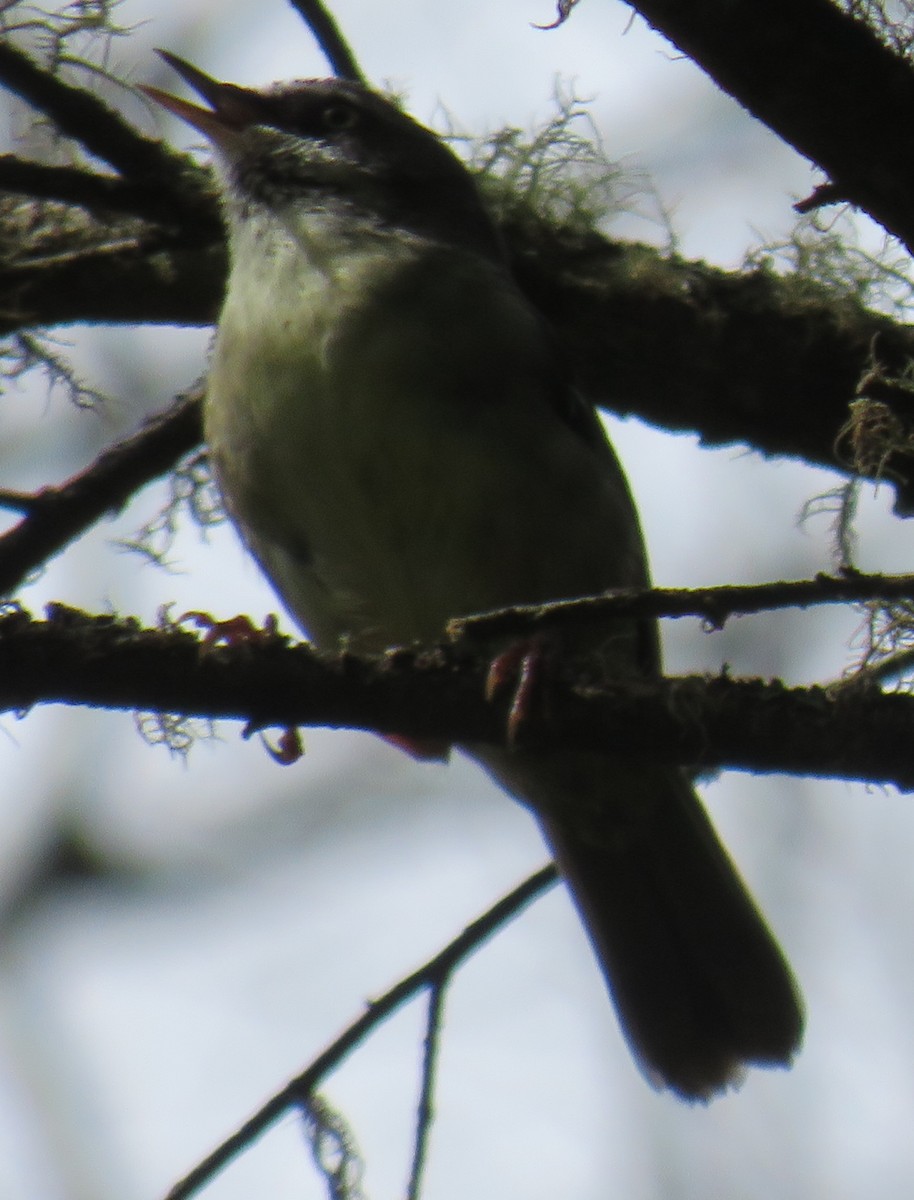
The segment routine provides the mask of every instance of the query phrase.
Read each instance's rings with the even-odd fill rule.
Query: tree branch
[[[830,0],[715,0],[625,0],[644,18],[708,73],[720,87],[827,174],[836,191],[870,213],[874,219],[914,251],[914,159],[902,150],[914,125],[914,73],[909,62],[891,50],[865,23],[848,15]]]
[[[0,537],[0,596],[9,596],[18,589],[27,577],[102,517],[121,508],[140,487],[172,469],[177,461],[192,450],[202,436],[199,393],[182,397],[165,413],[160,415],[134,434],[102,453],[90,467],[59,486],[46,488],[28,497],[19,494],[9,497],[9,506],[27,514],[16,526]],[[0,506],[4,505],[4,494],[0,491]]]
[[[107,162],[123,175],[134,178],[174,176],[181,160],[157,140],[147,138],[86,89],[68,84],[51,71],[42,67],[8,39],[0,39],[0,84],[49,118],[60,133],[77,141],[91,154]]]
[[[237,646],[211,646],[180,629],[148,630],[129,620],[91,616],[53,605],[45,622],[17,610],[0,617],[0,711],[22,712],[37,704],[56,703],[243,720],[247,731],[273,726],[314,725],[354,728],[446,743],[504,745],[509,701],[490,703],[483,698],[490,657],[447,644],[430,650],[397,650],[376,659],[319,655],[306,645],[290,645],[275,633]],[[541,687],[542,704],[520,728],[520,745],[597,750],[609,754],[709,769],[726,768],[850,779],[914,789],[914,696],[881,693],[867,686],[786,687],[781,683],[718,677],[594,680],[593,665],[555,663]]]
[[[914,331],[797,279],[779,279],[764,271],[731,276],[701,264],[666,258],[643,246],[618,246],[596,234],[586,235],[517,220],[506,231],[521,284],[553,323],[574,375],[593,400],[612,411],[634,413],[665,429],[699,432],[706,445],[746,443],[766,454],[792,456],[847,472],[844,445],[835,447],[853,401],[876,361],[884,376],[900,378],[914,357]],[[81,321],[153,322],[204,324],[214,320],[224,285],[226,258],[210,176],[187,159],[164,151],[138,166],[154,174],[142,204],[134,182],[7,160],[0,168],[22,184],[31,170],[36,190],[72,203],[6,203],[0,210],[0,290],[5,296],[0,331]],[[0,69],[31,101],[56,116],[74,90],[11,48],[0,56]],[[899,513],[914,513],[914,457],[902,447],[875,457],[880,474],[895,486]],[[101,123],[101,135],[121,148],[108,156],[119,161],[139,145],[156,145],[138,134],[119,142],[123,129]],[[147,219],[95,220],[71,204],[102,208],[106,195],[112,205]],[[896,395],[890,405],[902,428],[895,445],[903,447],[913,422],[910,398]],[[715,8],[715,0],[684,8],[656,1],[641,8],[674,12],[691,28],[689,13]],[[64,126],[74,137],[97,111],[93,103]],[[820,0],[803,0],[802,11],[820,13]],[[739,45],[726,40],[726,50],[742,61]],[[864,27],[852,22],[853,35],[871,36]],[[833,19],[848,20],[825,4]],[[706,16],[695,28],[709,29]],[[786,12],[779,0],[774,14]]]
[[[847,472],[835,442],[875,355],[886,374],[901,374],[914,356],[914,330],[809,285],[763,272],[732,276],[701,263],[668,259],[643,246],[614,244],[596,234],[585,238],[539,229],[509,230],[521,284],[555,326],[562,349],[582,387],[601,405],[674,431],[697,431],[708,446],[745,442],[765,454],[791,456]],[[61,229],[61,218],[53,212],[45,234],[23,233],[19,217],[0,229],[0,288],[6,297],[0,331],[80,320],[204,324],[216,319],[227,262],[221,238],[177,242],[154,232],[141,238],[132,224],[119,242],[115,227],[84,224],[71,233]],[[896,487],[900,512],[914,510],[914,458],[896,451],[884,462],[884,477]],[[4,243],[16,254],[11,260],[3,254]]]
[[[206,325],[216,320],[227,264],[222,234],[193,236],[187,224],[180,235],[130,219],[100,221],[74,207],[48,202],[0,200],[0,294],[4,295],[0,317],[0,334],[85,321],[89,323]]]
[[[42,200],[56,200],[68,205],[78,205],[94,214],[114,213],[131,216],[168,226],[176,221],[176,190],[147,179],[140,181],[102,174],[83,167],[48,165],[7,154],[0,156],[0,190]],[[211,223],[210,238],[222,235],[216,200],[214,196],[207,212],[204,202],[195,203],[192,212],[208,219]]]
[[[420,1094],[417,1109],[413,1156],[406,1192],[406,1200],[419,1200],[427,1155],[429,1136],[434,1113],[434,1096],[447,982],[449,978],[449,972],[447,978],[435,981],[429,988],[428,1005],[423,1050]]]
[[[539,605],[522,606],[456,619],[449,624],[448,631],[454,639],[466,638],[477,644],[493,638],[525,638],[546,630],[555,631],[618,620],[695,617],[711,628],[721,629],[728,618],[791,607],[804,608],[828,604],[901,601],[914,599],[914,575],[893,575],[850,573],[836,576],[819,574],[814,579],[690,589],[655,588],[619,589],[610,594]]]
[[[676,432],[699,432],[703,444],[716,446],[742,442],[767,455],[785,455],[846,472],[850,457],[848,445],[837,445],[863,381],[873,376],[874,359],[885,376],[903,376],[914,356],[914,330],[866,310],[857,300],[839,298],[806,280],[775,276],[766,270],[729,274],[702,263],[664,257],[645,246],[615,244],[597,235],[575,236],[541,226],[536,231],[508,229],[516,271],[526,292],[556,328],[561,346],[583,390],[600,406],[624,414],[633,413],[655,425]],[[914,458],[905,452],[886,453],[882,477],[896,488],[899,512],[914,512]],[[904,431],[908,430],[910,399],[894,397],[891,403]]]
[[[334,74],[341,78],[363,83],[367,82],[353,51],[334,18],[320,0],[290,0],[291,5],[303,18],[329,63]]]
[[[914,331],[798,279],[777,278],[765,271],[730,275],[701,264],[667,258],[643,246],[614,244],[597,234],[574,233],[539,222],[515,220],[506,229],[519,282],[554,325],[574,376],[597,403],[614,411],[637,414],[666,429],[699,432],[707,445],[747,443],[766,454],[791,456],[847,471],[837,439],[848,418],[848,408],[875,359],[885,376],[901,376],[914,356]],[[144,220],[97,221],[62,203],[9,204],[0,209],[0,290],[5,296],[0,331],[79,321],[205,323],[213,321],[223,290],[226,260],[211,175],[183,156],[134,150],[157,145],[137,133],[127,138],[118,117],[113,131],[102,121],[100,135],[121,149],[107,155],[134,173],[128,181],[7,161],[0,169],[22,186],[31,170],[36,192],[96,208],[108,203]],[[0,68],[30,100],[55,116],[74,91],[12,48],[4,48]],[[914,456],[898,450],[878,459],[883,476],[896,487],[899,512],[914,512]],[[89,109],[72,112],[63,130],[79,138],[98,104],[91,96]],[[704,0],[695,6],[666,5],[680,15],[715,8],[716,0]],[[910,401],[893,406],[904,426],[899,444],[912,421]],[[725,50],[742,62],[740,43],[725,40]],[[137,170],[148,184],[145,201],[136,192]],[[871,37],[865,27],[850,22],[854,36]],[[762,26],[770,19],[767,5],[763,15],[750,4]],[[830,20],[849,20],[826,4]],[[770,86],[779,96],[782,82],[777,72]],[[801,0],[803,5],[818,12],[820,0]],[[696,28],[707,31],[712,26],[694,17]],[[641,8],[664,9],[662,0]],[[317,23],[314,6],[303,6]]]
[[[195,1194],[234,1158],[243,1151],[287,1113],[305,1104],[319,1084],[379,1025],[422,991],[442,988],[462,963],[523,909],[557,881],[556,869],[551,864],[531,876],[473,922],[439,953],[376,1000],[371,1001],[365,1013],[356,1020],[299,1075],[269,1101],[235,1133],[168,1193],[166,1200],[186,1200]]]

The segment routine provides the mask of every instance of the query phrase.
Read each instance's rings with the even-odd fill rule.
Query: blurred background
[[[158,1196],[315,1055],[373,997],[421,962],[546,857],[533,822],[468,764],[418,765],[371,737],[310,730],[304,760],[284,770],[227,722],[182,759],[142,742],[130,716],[50,708],[0,722],[0,1195],[8,1200],[142,1200]],[[740,1092],[692,1109],[650,1089],[630,1060],[581,929],[561,888],[539,902],[463,968],[449,995],[425,1196],[439,1200],[493,1195],[625,1200],[909,1197],[914,1183],[914,955],[912,951],[914,820],[910,798],[850,784],[726,773],[704,789],[717,823],[794,964],[809,1008],[806,1045],[792,1072],[752,1072]],[[480,133],[507,125],[529,128],[549,117],[557,78],[587,99],[609,157],[649,176],[686,256],[737,269],[750,248],[790,233],[793,203],[818,181],[808,165],[745,114],[618,2],[585,3],[554,33],[531,27],[554,18],[550,0],[401,0],[385,5],[335,0],[333,8],[370,79],[401,91],[418,119]],[[657,583],[682,586],[804,577],[832,565],[828,518],[797,521],[804,502],[836,485],[832,475],[736,449],[711,452],[630,421],[610,424],[640,508]],[[204,368],[208,331],[83,328],[60,333],[85,380],[112,399],[86,413],[34,376],[9,385],[0,414],[0,484],[25,489],[64,478],[198,377]],[[260,618],[278,605],[229,529],[182,528],[164,569],[119,546],[162,507],[162,484],[58,558],[22,597],[34,611],[50,599],[152,619],[161,604]],[[219,77],[249,84],[327,73],[302,21],[282,2],[124,0],[116,15],[136,32],[111,44],[107,66],[132,83],[164,79],[152,47],[165,46]],[[350,1122],[366,1167],[363,1190],[376,1200],[402,1193],[409,1163],[422,1035],[422,1009],[412,1007],[385,1026],[332,1079],[325,1094]],[[782,676],[791,683],[834,678],[846,667],[858,627],[855,614],[825,609],[735,621],[712,635],[691,621],[665,625],[668,668]],[[288,1119],[206,1191],[215,1199],[325,1195],[296,1121]],[[859,563],[863,569],[912,570],[914,526],[891,517],[889,493],[866,489],[861,503]],[[611,224],[609,233],[664,244],[666,229],[651,201]],[[124,112],[184,148],[195,136],[124,92]],[[5,149],[24,128],[24,113],[10,103],[0,126]]]

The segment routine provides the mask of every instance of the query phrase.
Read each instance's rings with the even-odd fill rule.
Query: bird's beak
[[[200,96],[212,107],[208,109],[179,98],[152,86],[141,85],[140,90],[161,106],[198,130],[216,145],[222,145],[231,140],[233,133],[258,122],[258,94],[247,89],[215,80],[188,62],[167,51],[159,49],[157,53]]]

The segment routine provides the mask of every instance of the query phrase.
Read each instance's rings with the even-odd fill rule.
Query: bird
[[[650,585],[644,543],[629,487],[593,405],[576,384],[551,328],[515,281],[500,232],[469,169],[443,140],[377,91],[347,78],[307,79],[256,89],[220,81],[167,51],[159,52],[203,104],[148,86],[145,93],[205,136],[212,150],[228,236],[229,274],[208,368],[203,424],[210,462],[228,515],[293,618],[319,649],[372,653],[439,640],[446,622],[460,615]],[[804,1010],[791,970],[704,811],[687,768],[600,752],[509,744],[459,746],[533,814],[579,912],[634,1059],[651,1086],[702,1103],[740,1083],[748,1066],[789,1066],[802,1040]],[[571,634],[543,652],[594,663],[610,677],[653,680],[662,672],[656,621],[630,620]]]

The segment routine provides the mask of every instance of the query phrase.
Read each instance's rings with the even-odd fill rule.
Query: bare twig
[[[429,1136],[434,1113],[433,1104],[438,1054],[442,1026],[443,1008],[451,967],[448,974],[434,983],[429,990],[425,1037],[423,1047],[422,1079],[417,1113],[413,1155],[406,1195],[407,1200],[419,1200],[428,1147]]]
[[[306,1106],[314,1090],[371,1032],[416,995],[430,988],[435,988],[526,906],[556,883],[556,867],[549,865],[536,872],[474,921],[439,953],[368,1006],[367,1011],[346,1028],[303,1072],[289,1083],[229,1138],[170,1191],[166,1200],[187,1200],[282,1117],[299,1106]]]
[[[13,489],[0,489],[0,508],[23,513],[28,513],[40,503],[35,493],[18,491]]]
[[[731,617],[791,607],[806,608],[819,605],[914,598],[914,575],[850,574],[835,576],[821,574],[812,579],[688,589],[652,588],[619,590],[609,594],[533,606],[522,606],[456,619],[447,628],[454,639],[466,638],[478,642],[505,635],[526,636],[545,628],[552,630],[620,619],[699,617],[709,628],[718,629]]]
[[[28,511],[23,520],[0,538],[0,596],[10,596],[30,574],[105,515],[122,507],[140,487],[168,471],[200,441],[200,394],[191,394],[179,399],[172,408],[126,439],[105,451],[90,467],[59,486],[46,488],[32,496],[26,505],[25,498],[16,493],[10,506]]]
[[[847,197],[842,195],[839,188],[832,184],[822,184],[815,187],[811,194],[793,205],[794,211],[802,215],[826,206],[847,202]]]
[[[556,0],[556,17],[551,23],[545,24],[534,24],[534,27],[544,31],[549,31],[557,28],[563,24],[569,17],[573,8],[578,0]]]
[[[329,63],[336,76],[365,84],[366,80],[352,49],[340,30],[336,21],[321,0],[290,0],[291,5],[304,19]]]

